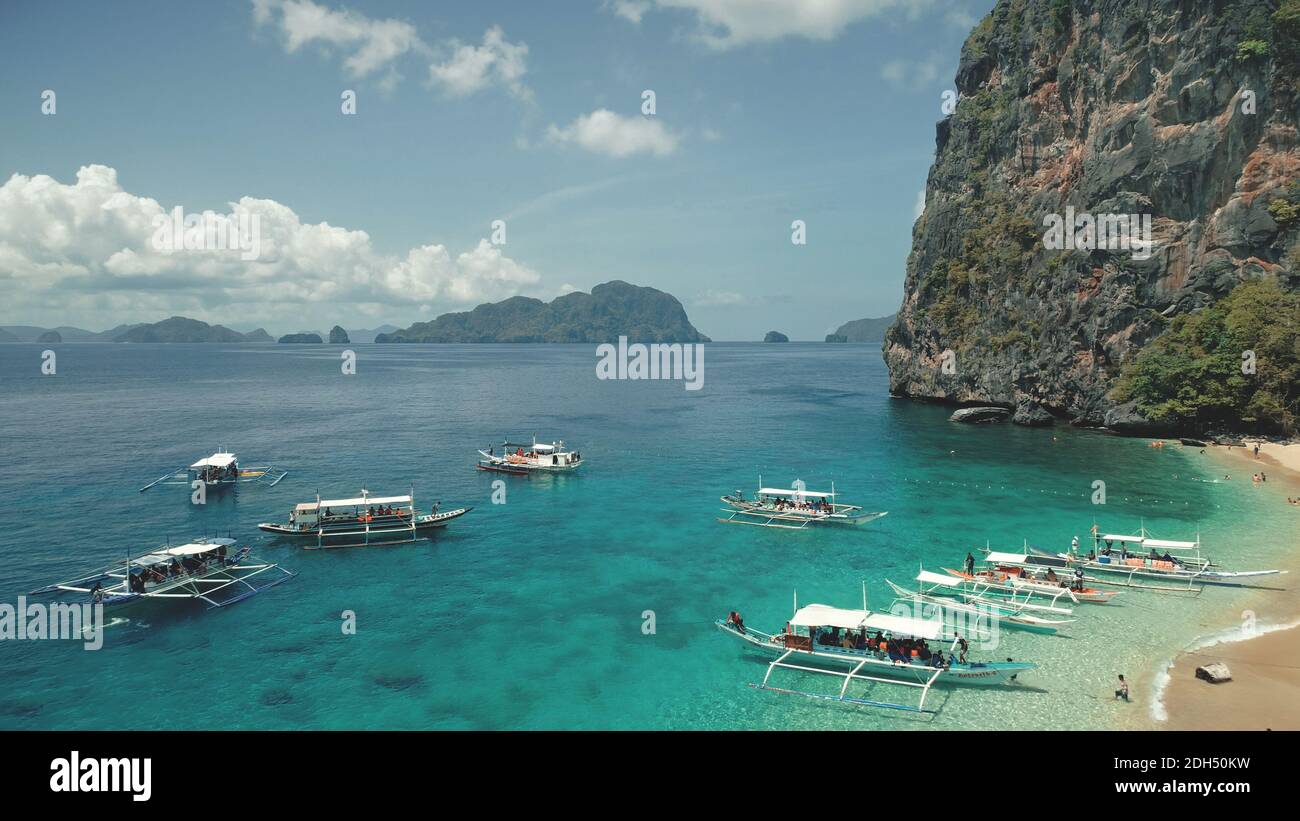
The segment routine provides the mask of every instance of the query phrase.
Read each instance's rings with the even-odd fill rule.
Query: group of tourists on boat
[[[147,584],[160,585],[170,580],[192,575],[201,575],[209,570],[210,565],[225,566],[228,562],[226,545],[222,544],[215,549],[215,556],[173,558],[170,562],[143,567],[129,574],[127,584],[130,593],[145,593]],[[91,590],[91,599],[96,602],[102,600],[103,588],[101,581],[97,581]]]
[[[1167,551],[1162,555],[1153,547],[1146,558],[1152,561],[1161,561],[1176,565],[1177,560]],[[1130,558],[1143,558],[1137,554],[1128,552],[1126,543],[1121,542],[1118,553],[1120,560],[1126,560]],[[1107,539],[1105,548],[1101,551],[1100,555],[1106,557],[1114,556],[1113,543]],[[1091,549],[1087,555],[1089,560],[1094,560],[1097,556]]]
[[[935,667],[947,667],[951,660],[945,658],[941,649],[932,650],[924,639],[888,637],[882,630],[870,635],[865,628],[849,629],[816,627],[809,630],[813,644],[862,652],[868,652],[882,659],[886,658],[898,664],[915,663]],[[968,646],[965,639],[958,639],[958,646],[961,661],[964,662]],[[791,626],[787,623],[785,635],[794,635]]]
[[[228,479],[238,479],[238,468],[236,464],[232,463],[226,466],[207,466],[199,473],[199,477],[206,483],[214,483]]]
[[[770,505],[776,510],[781,511],[793,510],[817,513],[829,513],[833,511],[831,505],[823,500],[819,499],[808,502],[793,501],[778,497],[760,497],[759,504]]]

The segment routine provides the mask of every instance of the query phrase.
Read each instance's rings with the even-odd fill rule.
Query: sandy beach
[[[1165,692],[1164,701],[1169,718],[1155,726],[1177,730],[1300,730],[1300,628],[1293,627],[1246,640],[1219,644],[1180,655],[1170,670],[1171,680]],[[1232,681],[1213,684],[1195,678],[1195,668],[1216,661],[1224,662],[1231,671]]]
[[[1246,440],[1244,447],[1211,446],[1206,452],[1226,455],[1242,466],[1239,470],[1244,470],[1250,465],[1250,475],[1263,469],[1274,478],[1292,480],[1300,483],[1300,442],[1278,443],[1262,441]],[[1259,455],[1255,456],[1254,449],[1257,443],[1259,447]],[[1234,475],[1234,479],[1239,478],[1251,479],[1249,474],[1241,477]]]
[[[1241,640],[1231,640],[1180,654],[1169,669],[1170,681],[1162,697],[1168,720],[1156,724],[1158,728],[1183,730],[1300,729],[1300,661],[1300,627],[1292,627]],[[1281,482],[1289,496],[1300,496],[1300,443],[1278,443],[1259,441],[1259,455],[1254,454],[1255,440],[1245,440],[1245,447],[1210,446],[1206,452],[1215,456],[1233,480],[1250,482],[1253,475],[1264,470],[1270,484]],[[1217,685],[1196,679],[1195,668],[1220,660],[1228,666],[1234,680]],[[1300,546],[1300,509],[1296,509],[1294,541]],[[1300,611],[1281,616],[1300,621]]]

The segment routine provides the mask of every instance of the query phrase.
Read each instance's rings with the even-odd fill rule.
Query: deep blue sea
[[[56,375],[41,375],[41,345],[0,345],[0,601],[166,542],[226,531],[299,576],[233,607],[162,606],[107,629],[104,648],[87,652],[79,642],[0,641],[0,728],[1090,728],[1145,725],[1158,671],[1175,652],[1202,634],[1237,623],[1247,607],[1281,618],[1298,609],[1294,594],[1212,589],[1191,600],[1127,591],[1115,607],[1080,607],[1069,638],[1003,633],[996,654],[1040,662],[1018,689],[936,691],[934,717],[880,712],[755,691],[766,665],[711,624],[735,608],[751,626],[778,630],[798,601],[858,607],[864,579],[872,607],[888,608],[887,578],[906,585],[919,567],[955,566],[973,547],[1030,544],[1061,549],[1095,521],[1109,531],[1146,527],[1163,538],[1202,538],[1216,560],[1241,566],[1286,566],[1297,528],[1281,482],[1259,487],[1211,455],[1088,431],[952,424],[946,408],[892,399],[876,345],[709,344],[703,390],[688,392],[680,381],[598,381],[594,345],[357,345],[357,374],[341,373],[339,345],[58,345]],[[476,508],[428,541],[392,548],[310,551],[263,536],[256,523],[284,520],[295,502],[356,494],[363,486],[375,493],[415,493],[418,504]],[[767,485],[836,486],[843,500],[890,512],[883,520],[852,529],[791,532],[718,524],[720,494],[755,487],[760,474]],[[220,449],[234,450],[244,465],[272,464],[290,472],[276,487],[240,486],[192,506],[185,486],[136,490],[167,471]],[[516,478],[475,471],[476,449],[503,438],[535,436],[581,449],[587,465],[575,475]],[[1135,705],[1117,705],[1109,695],[1119,671],[1134,679]],[[1107,483],[1107,505],[1090,502],[1095,480]],[[506,481],[506,504],[492,504],[492,482]],[[788,673],[787,686],[835,688]],[[356,635],[342,631],[344,610],[356,613]],[[644,611],[654,611],[654,633],[643,632]]]

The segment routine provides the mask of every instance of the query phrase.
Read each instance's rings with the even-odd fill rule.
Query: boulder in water
[[[1006,408],[993,406],[983,406],[979,407],[963,408],[953,413],[950,417],[950,421],[975,424],[993,422],[1001,422],[1011,416],[1011,411]]]

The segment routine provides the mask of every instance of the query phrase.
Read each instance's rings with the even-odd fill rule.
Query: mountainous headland
[[[467,312],[448,313],[391,333],[378,334],[376,343],[597,343],[616,341],[621,335],[634,342],[690,343],[711,341],[691,324],[681,303],[671,295],[656,289],[615,280],[592,287],[591,293],[575,292],[558,297],[550,302],[519,296],[495,303],[482,304]]]
[[[1300,412],[1300,250],[1300,0],[1147,0],[1001,0],[965,41],[956,80],[959,102],[937,128],[936,157],[927,181],[924,212],[914,225],[902,306],[884,341],[893,394],[960,405],[996,405],[1019,411],[1022,419],[1052,418],[1139,434],[1227,430],[1295,433]]]
[[[184,317],[175,316],[160,322],[136,326],[114,338],[113,342],[132,343],[234,343],[250,341],[269,341],[269,337],[262,328],[246,335],[220,325],[210,325],[205,322]],[[261,339],[266,334],[266,340]]]
[[[826,336],[825,341],[832,343],[852,343],[879,342],[883,340],[886,331],[897,317],[893,314],[884,317],[874,318],[867,318],[851,321],[842,325],[833,333]]]

